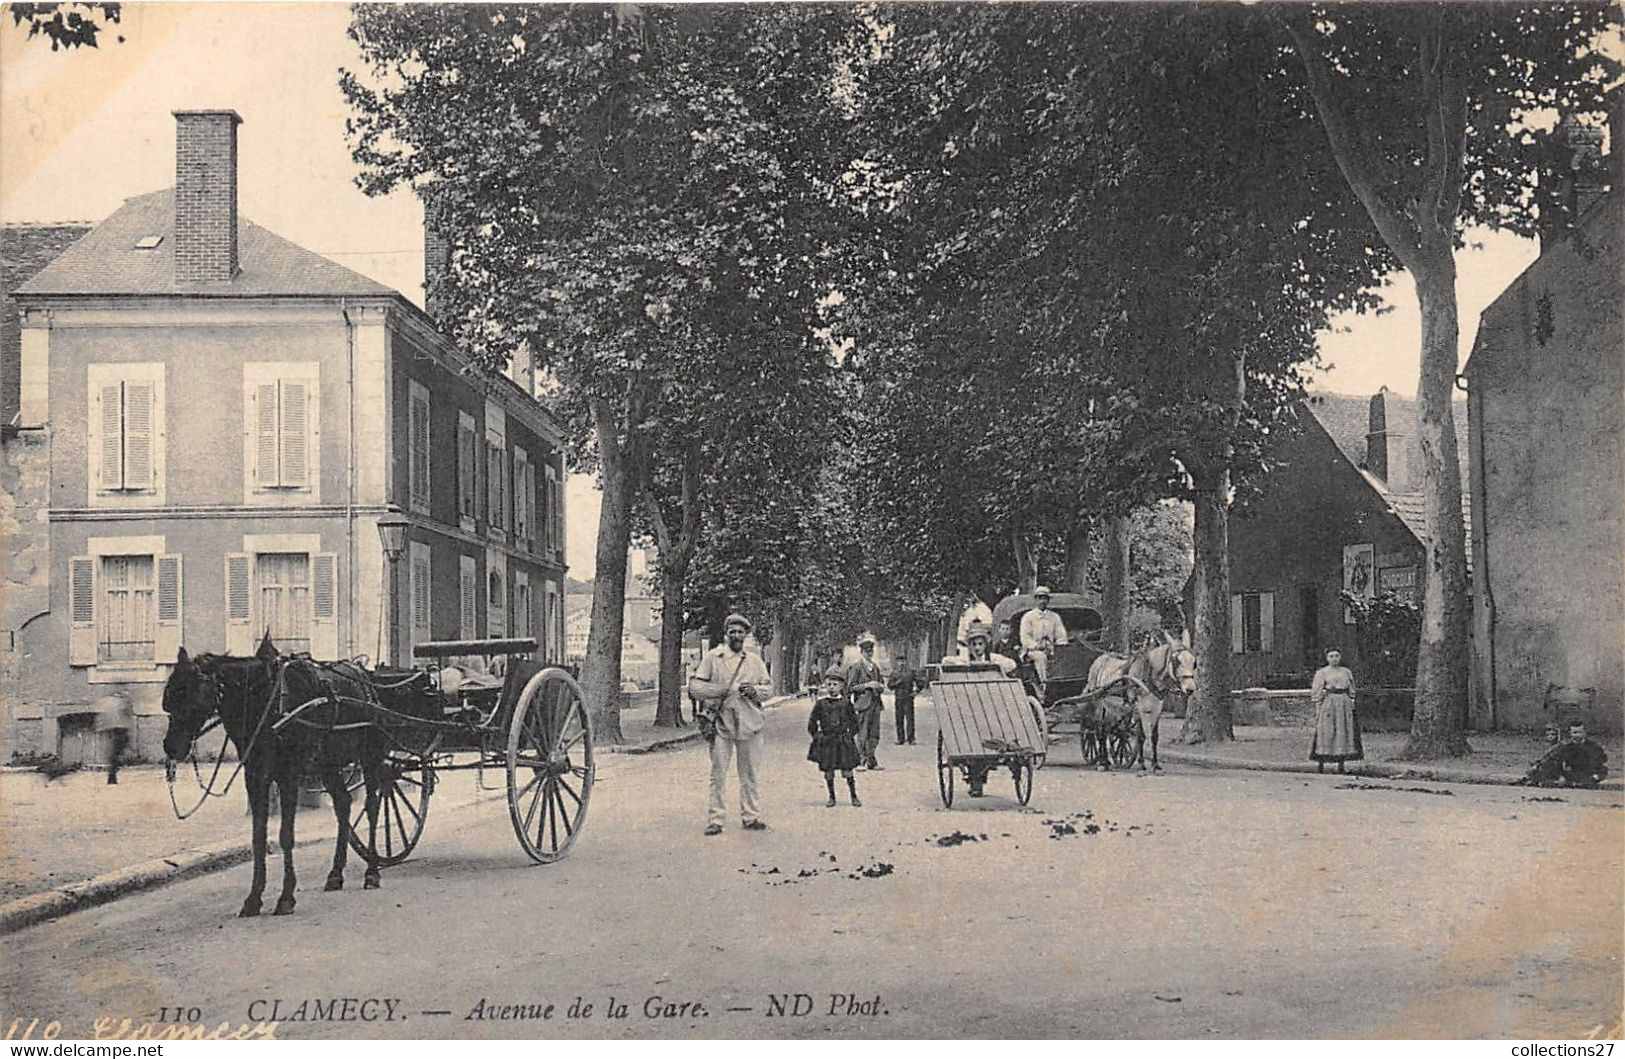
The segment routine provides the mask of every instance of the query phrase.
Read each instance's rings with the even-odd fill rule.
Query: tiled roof
[[[1304,403],[1341,451],[1355,467],[1366,470],[1366,444],[1369,421],[1370,398],[1328,393],[1311,393]],[[1388,431],[1406,437],[1409,465],[1419,477],[1422,464],[1417,427],[1417,408],[1415,400],[1397,396],[1390,392],[1385,403]],[[1467,490],[1469,469],[1467,405],[1464,400],[1455,400],[1453,409],[1463,492]]]
[[[1366,437],[1369,427],[1370,399],[1336,394],[1311,394],[1304,404],[1343,454],[1421,542],[1426,538],[1425,497],[1420,491],[1394,492],[1366,467]],[[1385,403],[1386,425],[1390,432],[1404,435],[1408,451],[1408,462],[1419,485],[1421,456],[1416,428],[1417,416],[1416,401],[1389,394]],[[1470,525],[1469,458],[1466,402],[1458,400],[1453,403],[1454,423],[1458,445],[1458,458],[1461,474],[1463,520]],[[1468,561],[1471,566],[1471,541],[1468,533]]]
[[[174,190],[168,189],[131,199],[27,282],[16,288],[20,295],[181,295],[215,297],[294,296],[398,296],[396,291],[302,248],[245,219],[239,217],[239,273],[230,282],[180,285],[175,280]],[[155,249],[137,249],[136,243],[160,236]]]
[[[87,223],[65,223],[61,224],[9,224],[0,229],[0,424],[10,424],[18,410],[18,391],[20,380],[20,330],[16,310],[8,293],[30,279],[93,227]]]

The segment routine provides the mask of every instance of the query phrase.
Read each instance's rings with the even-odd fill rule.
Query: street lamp
[[[388,604],[389,622],[388,661],[398,664],[399,626],[399,561],[406,549],[410,521],[398,512],[390,511],[380,516],[377,525],[384,555],[389,565],[389,583]]]

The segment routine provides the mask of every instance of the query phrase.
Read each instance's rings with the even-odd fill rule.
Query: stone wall
[[[27,660],[21,649],[25,641],[21,633],[30,621],[49,610],[51,556],[47,508],[50,468],[50,438],[44,431],[21,433],[0,445],[0,542],[0,712],[0,760],[8,760],[16,753],[41,753],[34,745],[38,733],[20,731],[16,714],[20,673]]]

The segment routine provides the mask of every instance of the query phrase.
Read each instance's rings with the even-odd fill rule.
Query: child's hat
[[[845,671],[839,665],[832,665],[824,675],[824,680],[834,680],[845,684]]]

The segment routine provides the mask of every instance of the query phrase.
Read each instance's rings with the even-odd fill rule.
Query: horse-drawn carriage
[[[304,655],[280,655],[268,638],[254,657],[189,656],[183,649],[164,689],[163,704],[170,721],[165,740],[172,800],[175,763],[190,759],[205,797],[224,795],[237,773],[214,791],[228,744],[235,746],[254,818],[255,881],[242,915],[258,914],[264,883],[269,789],[275,782],[281,796],[284,885],[276,910],[282,915],[294,908],[292,856],[295,796],[305,775],[320,777],[340,827],[326,889],[342,889],[346,846],[367,860],[366,888],[379,885],[378,869],[407,860],[422,836],[439,773],[476,770],[483,790],[487,770],[503,773],[511,822],[522,849],[534,861],[547,864],[568,854],[584,823],[595,775],[592,726],[579,687],[568,671],[536,662],[534,639],[450,641],[417,644],[413,656],[437,661],[434,667],[368,670],[360,661],[321,662]],[[198,737],[218,724],[227,734],[209,781],[203,782],[193,751]],[[500,659],[501,678],[468,675],[444,662],[469,658]]]
[[[1041,710],[1037,724],[1044,737],[1030,758],[1041,766],[1048,744],[1077,732],[1084,763],[1105,768],[1145,765],[1145,743],[1150,742],[1153,769],[1157,766],[1158,725],[1164,699],[1174,690],[1188,695],[1195,687],[1195,662],[1187,644],[1168,635],[1126,656],[1110,653],[1100,646],[1105,623],[1089,597],[1079,594],[1061,593],[1050,596],[1050,608],[1060,616],[1068,634],[1067,642],[1054,645],[1048,665],[1048,680],[1041,682],[1031,660],[1019,660],[1014,678],[1001,678],[1010,684],[1018,683]],[[1023,616],[1037,604],[1034,595],[1018,594],[1004,598],[993,610],[994,622],[1018,630]],[[960,694],[949,687],[947,698],[952,703],[944,717],[944,728],[963,727],[959,714],[975,721],[979,715],[973,707],[957,705]],[[959,747],[963,760],[973,760],[975,746]],[[939,748],[939,773],[945,772],[943,751]],[[951,791],[944,785],[944,804],[951,804]],[[941,709],[943,691],[935,693]],[[984,675],[982,680],[992,682],[996,677]]]

